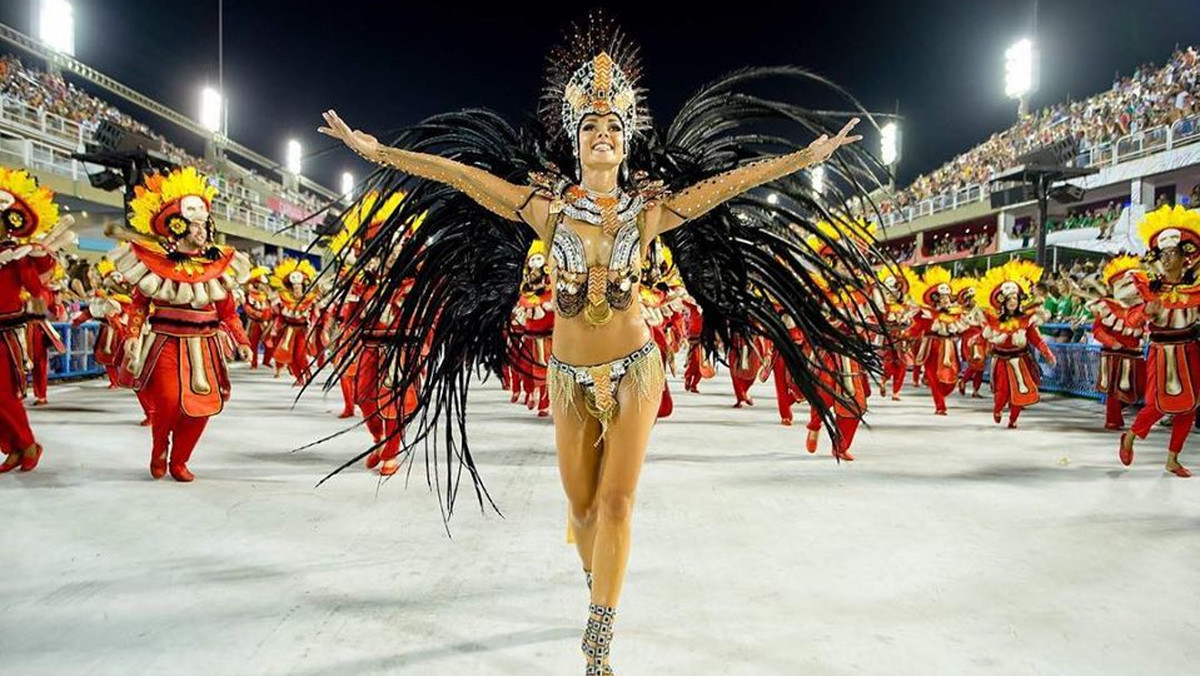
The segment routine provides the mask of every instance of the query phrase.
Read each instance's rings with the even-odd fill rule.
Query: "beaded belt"
[[[1174,344],[1191,342],[1196,340],[1200,335],[1195,327],[1190,327],[1181,329],[1152,329],[1149,335],[1150,343],[1161,344]]]

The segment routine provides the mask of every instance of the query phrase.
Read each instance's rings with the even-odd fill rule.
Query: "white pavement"
[[[987,402],[953,399],[949,418],[933,417],[926,392],[908,389],[903,403],[876,400],[851,464],[834,464],[824,439],[818,455],[803,452],[804,428],[779,426],[770,385],[758,385],[756,408],[732,411],[728,381],[703,382],[701,395],[676,394],[676,413],[656,429],[636,511],[633,556],[617,623],[614,659],[618,674],[848,675],[1200,674],[1200,478],[1182,481],[1162,473],[1164,431],[1142,443],[1136,465],[1127,471],[1116,461],[1116,436],[1102,431],[1099,404],[1053,398],[1026,412],[1016,432],[992,425]],[[22,676],[141,675],[266,676],[582,674],[578,643],[587,600],[574,550],[564,543],[565,505],[555,470],[551,424],[509,404],[494,382],[478,388],[471,417],[477,459],[505,518],[480,513],[464,495],[448,539],[422,470],[384,485],[359,468],[314,489],[323,474],[362,446],[365,429],[297,454],[288,450],[338,428],[339,395],[311,395],[291,410],[292,389],[263,372],[236,369],[233,402],[210,426],[191,464],[199,480],[188,486],[148,477],[149,431],[136,426],[139,415],[132,393],[103,391],[96,383],[51,391],[52,406],[30,412],[47,455],[35,474],[0,476],[4,516],[0,532],[0,674]]]

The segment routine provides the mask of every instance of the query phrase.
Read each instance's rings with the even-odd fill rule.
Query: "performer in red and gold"
[[[32,471],[39,463],[43,450],[36,440],[21,400],[26,394],[29,365],[26,346],[28,316],[24,296],[34,297],[42,295],[56,265],[55,253],[72,242],[73,234],[68,230],[72,219],[68,216],[60,218],[52,190],[38,185],[36,179],[25,171],[0,167],[0,449],[5,455],[0,474],[13,470]]]
[[[93,348],[95,362],[104,367],[108,376],[110,389],[118,387],[119,381],[118,370],[123,359],[126,336],[127,309],[132,300],[124,277],[107,257],[102,257],[92,268],[89,275],[93,288],[82,311],[71,322],[76,327],[87,321],[96,320],[100,326]]]
[[[126,346],[126,363],[135,388],[150,407],[153,442],[150,466],[151,477],[159,479],[169,472],[179,482],[195,479],[187,464],[210,418],[220,413],[230,395],[230,381],[218,334],[224,329],[232,335],[241,359],[251,359],[250,347],[237,314],[233,293],[252,271],[249,259],[233,248],[214,244],[215,229],[209,208],[217,190],[192,166],[166,172],[145,175],[129,202],[129,240],[109,255],[120,272],[134,286]]]
[[[262,351],[262,364],[266,367],[270,367],[274,348],[270,330],[274,317],[274,295],[269,282],[271,270],[264,266],[258,266],[252,270],[244,288],[245,298],[242,308],[246,324],[246,330],[252,353],[249,369],[257,369],[259,364],[259,352]]]
[[[772,358],[772,373],[776,394],[777,404],[782,426],[792,426],[794,419],[792,409],[794,405],[804,401],[804,396],[788,372],[787,367],[779,353],[773,351]],[[804,336],[792,317],[781,312],[782,308],[778,308],[784,324],[788,329],[790,338],[796,345],[804,345]]]
[[[1145,329],[1140,319],[1137,326],[1129,324],[1131,307],[1141,304],[1141,298],[1134,280],[1141,265],[1140,259],[1129,254],[1113,258],[1102,270],[1096,292],[1090,293],[1085,289],[1076,289],[1081,295],[1090,296],[1088,307],[1093,315],[1092,334],[1101,347],[1101,359],[1096,389],[1105,396],[1106,413],[1105,428],[1111,430],[1124,429],[1123,407],[1127,405],[1136,405],[1146,393]]]
[[[34,394],[33,406],[42,406],[48,403],[49,354],[51,349],[62,354],[66,349],[61,337],[50,322],[65,319],[63,306],[60,301],[60,294],[63,289],[62,285],[66,277],[64,268],[57,261],[41,292],[28,293],[27,306],[27,347],[31,364],[31,377]]]
[[[695,393],[699,393],[698,386],[702,379],[712,378],[715,374],[713,366],[704,353],[701,340],[703,331],[703,314],[701,308],[689,294],[683,299],[684,309],[686,316],[686,333],[688,348],[684,378],[685,390]]]
[[[959,338],[960,356],[965,368],[958,385],[960,395],[965,395],[968,382],[972,385],[972,398],[983,398],[980,393],[988,355],[988,343],[983,337],[986,319],[984,310],[977,304],[975,279],[963,278],[953,280],[952,287],[966,327]]]
[[[664,370],[673,370],[673,341],[669,333],[673,328],[673,319],[675,312],[671,305],[680,297],[683,288],[672,262],[671,254],[667,246],[660,241],[653,243],[643,264],[641,276],[642,313],[662,359]],[[657,418],[670,417],[673,411],[673,400],[668,383],[665,378]]]
[[[954,300],[951,273],[944,268],[933,265],[913,285],[912,298],[920,307],[914,318],[914,329],[920,340],[916,358],[916,366],[922,368],[925,379],[929,386],[937,415],[947,415],[945,399],[953,390],[959,379],[960,363],[956,342],[958,337],[968,326]]]
[[[877,288],[881,298],[879,302],[884,311],[886,342],[881,346],[883,370],[881,382],[885,388],[890,380],[893,401],[898,401],[910,366],[913,360],[913,316],[917,310],[908,297],[914,274],[908,266],[883,266],[876,271],[879,282]]]
[[[309,363],[309,334],[312,327],[318,297],[313,286],[317,273],[312,264],[306,260],[300,261],[286,257],[272,270],[271,285],[277,292],[278,306],[277,321],[279,325],[273,356],[275,363],[275,374],[278,378],[285,366],[294,378],[296,385],[303,385],[306,381]]]
[[[1164,415],[1173,415],[1166,467],[1167,471],[1179,477],[1191,477],[1190,471],[1180,464],[1178,457],[1196,418],[1197,389],[1200,385],[1200,344],[1197,333],[1197,324],[1200,319],[1200,283],[1196,282],[1200,264],[1200,212],[1188,210],[1181,206],[1165,206],[1147,215],[1138,226],[1138,234],[1147,247],[1141,272],[1131,273],[1141,302],[1130,309],[1125,318],[1130,326],[1147,326],[1150,342],[1147,363],[1146,401],[1130,429],[1121,436],[1119,455],[1122,464],[1129,466],[1133,460],[1135,439],[1145,437]]]
[[[513,318],[519,327],[519,343],[514,355],[516,359],[512,366],[515,376],[523,385],[526,406],[531,410],[536,410],[539,417],[548,417],[550,413],[550,402],[547,381],[547,368],[552,350],[552,336],[555,320],[555,314],[546,257],[547,252],[544,242],[537,240],[530,245],[523,271],[524,279]]]
[[[1052,366],[1056,360],[1037,328],[1043,319],[1040,306],[1030,304],[1030,290],[1041,279],[1042,269],[1029,261],[1015,260],[989,270],[977,284],[977,296],[983,299],[981,306],[986,318],[982,336],[988,343],[993,357],[991,380],[994,401],[993,412],[994,421],[1000,424],[1004,407],[1009,409],[1008,428],[1016,428],[1021,410],[1040,401],[1041,370],[1033,358],[1031,348],[1036,348]]]

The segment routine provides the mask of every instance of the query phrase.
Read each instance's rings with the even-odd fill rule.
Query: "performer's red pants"
[[[1000,415],[1005,407],[1009,406],[1009,425],[1015,424],[1024,407],[1017,405],[1010,405],[1009,397],[1009,393],[1007,385],[1000,385],[993,391],[994,405],[993,409],[994,415]]]
[[[689,349],[684,376],[685,390],[696,391],[702,378],[702,364],[703,356],[700,348],[697,346]]]
[[[885,358],[883,363],[884,365],[884,379],[891,379],[893,395],[897,395],[901,392],[907,372],[907,368],[903,359],[891,359]]]
[[[339,380],[341,392],[343,397],[344,407],[343,414],[353,415],[355,407],[353,396],[354,394],[354,376],[350,375],[342,375]]]
[[[773,376],[779,413],[782,421],[789,423],[793,420],[792,406],[796,403],[797,399],[790,385],[791,381],[784,361],[780,358],[776,358],[773,367]]]
[[[848,417],[836,416],[835,421],[841,439],[837,450],[844,452],[850,450],[858,427],[861,421],[860,417]],[[822,427],[822,421],[814,406],[810,411],[810,417],[806,428],[810,431],[819,431]],[[832,398],[829,398],[829,405],[832,405]]]
[[[34,444],[35,440],[30,426],[25,408],[18,396],[23,383],[16,383],[14,369],[7,364],[0,363],[0,447],[6,453],[20,453]],[[0,358],[9,359],[8,355],[0,354]]]
[[[935,404],[935,411],[946,411],[946,406],[945,399],[954,389],[956,383],[944,383],[935,380],[929,384],[932,397]]]
[[[1108,395],[1106,398],[1106,426],[1119,428],[1124,427],[1123,409],[1124,404],[1117,396]]]
[[[732,381],[734,392],[738,403],[746,402],[750,401],[748,391],[753,384],[755,379],[752,377],[748,378],[744,378],[733,376]]]
[[[179,341],[172,340],[165,345],[140,393],[144,410],[148,405],[152,428],[153,446],[152,453],[155,458],[165,457],[170,451],[170,464],[174,466],[183,465],[188,462],[210,418],[188,416],[183,412],[180,391],[180,381],[181,377],[179,359]]]
[[[1184,443],[1192,428],[1196,417],[1196,409],[1184,413],[1176,414],[1171,425],[1171,433],[1168,450],[1174,454],[1182,451]],[[1132,432],[1140,439],[1144,439],[1153,427],[1166,414],[1151,404],[1147,404],[1139,412],[1131,428]]]
[[[41,327],[36,327],[28,335],[29,343],[28,347],[32,363],[32,387],[36,400],[46,400],[48,391],[49,347],[47,338]]]
[[[965,384],[968,383],[972,384],[973,388],[972,394],[978,393],[981,388],[984,374],[983,370],[977,369],[973,369],[968,367],[965,371],[963,375],[964,391],[965,389]]]
[[[272,359],[272,346],[266,344],[265,338],[268,336],[268,332],[256,321],[250,321],[248,335],[252,355],[250,364],[250,368],[257,368],[259,361],[259,348],[263,347],[262,365],[269,367]]]

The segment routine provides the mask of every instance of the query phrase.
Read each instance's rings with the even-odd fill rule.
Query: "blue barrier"
[[[1095,390],[1100,364],[1100,346],[1080,343],[1061,343],[1048,341],[1047,344],[1057,361],[1056,365],[1052,366],[1046,362],[1040,353],[1035,352],[1035,356],[1042,369],[1042,390],[1050,392],[1054,392],[1095,399],[1099,399],[1103,396]]]
[[[54,380],[94,376],[104,373],[104,367],[95,362],[93,350],[100,326],[98,322],[90,321],[76,326],[63,322],[52,323],[62,339],[67,351],[63,353],[51,353],[49,360],[49,379]]]

